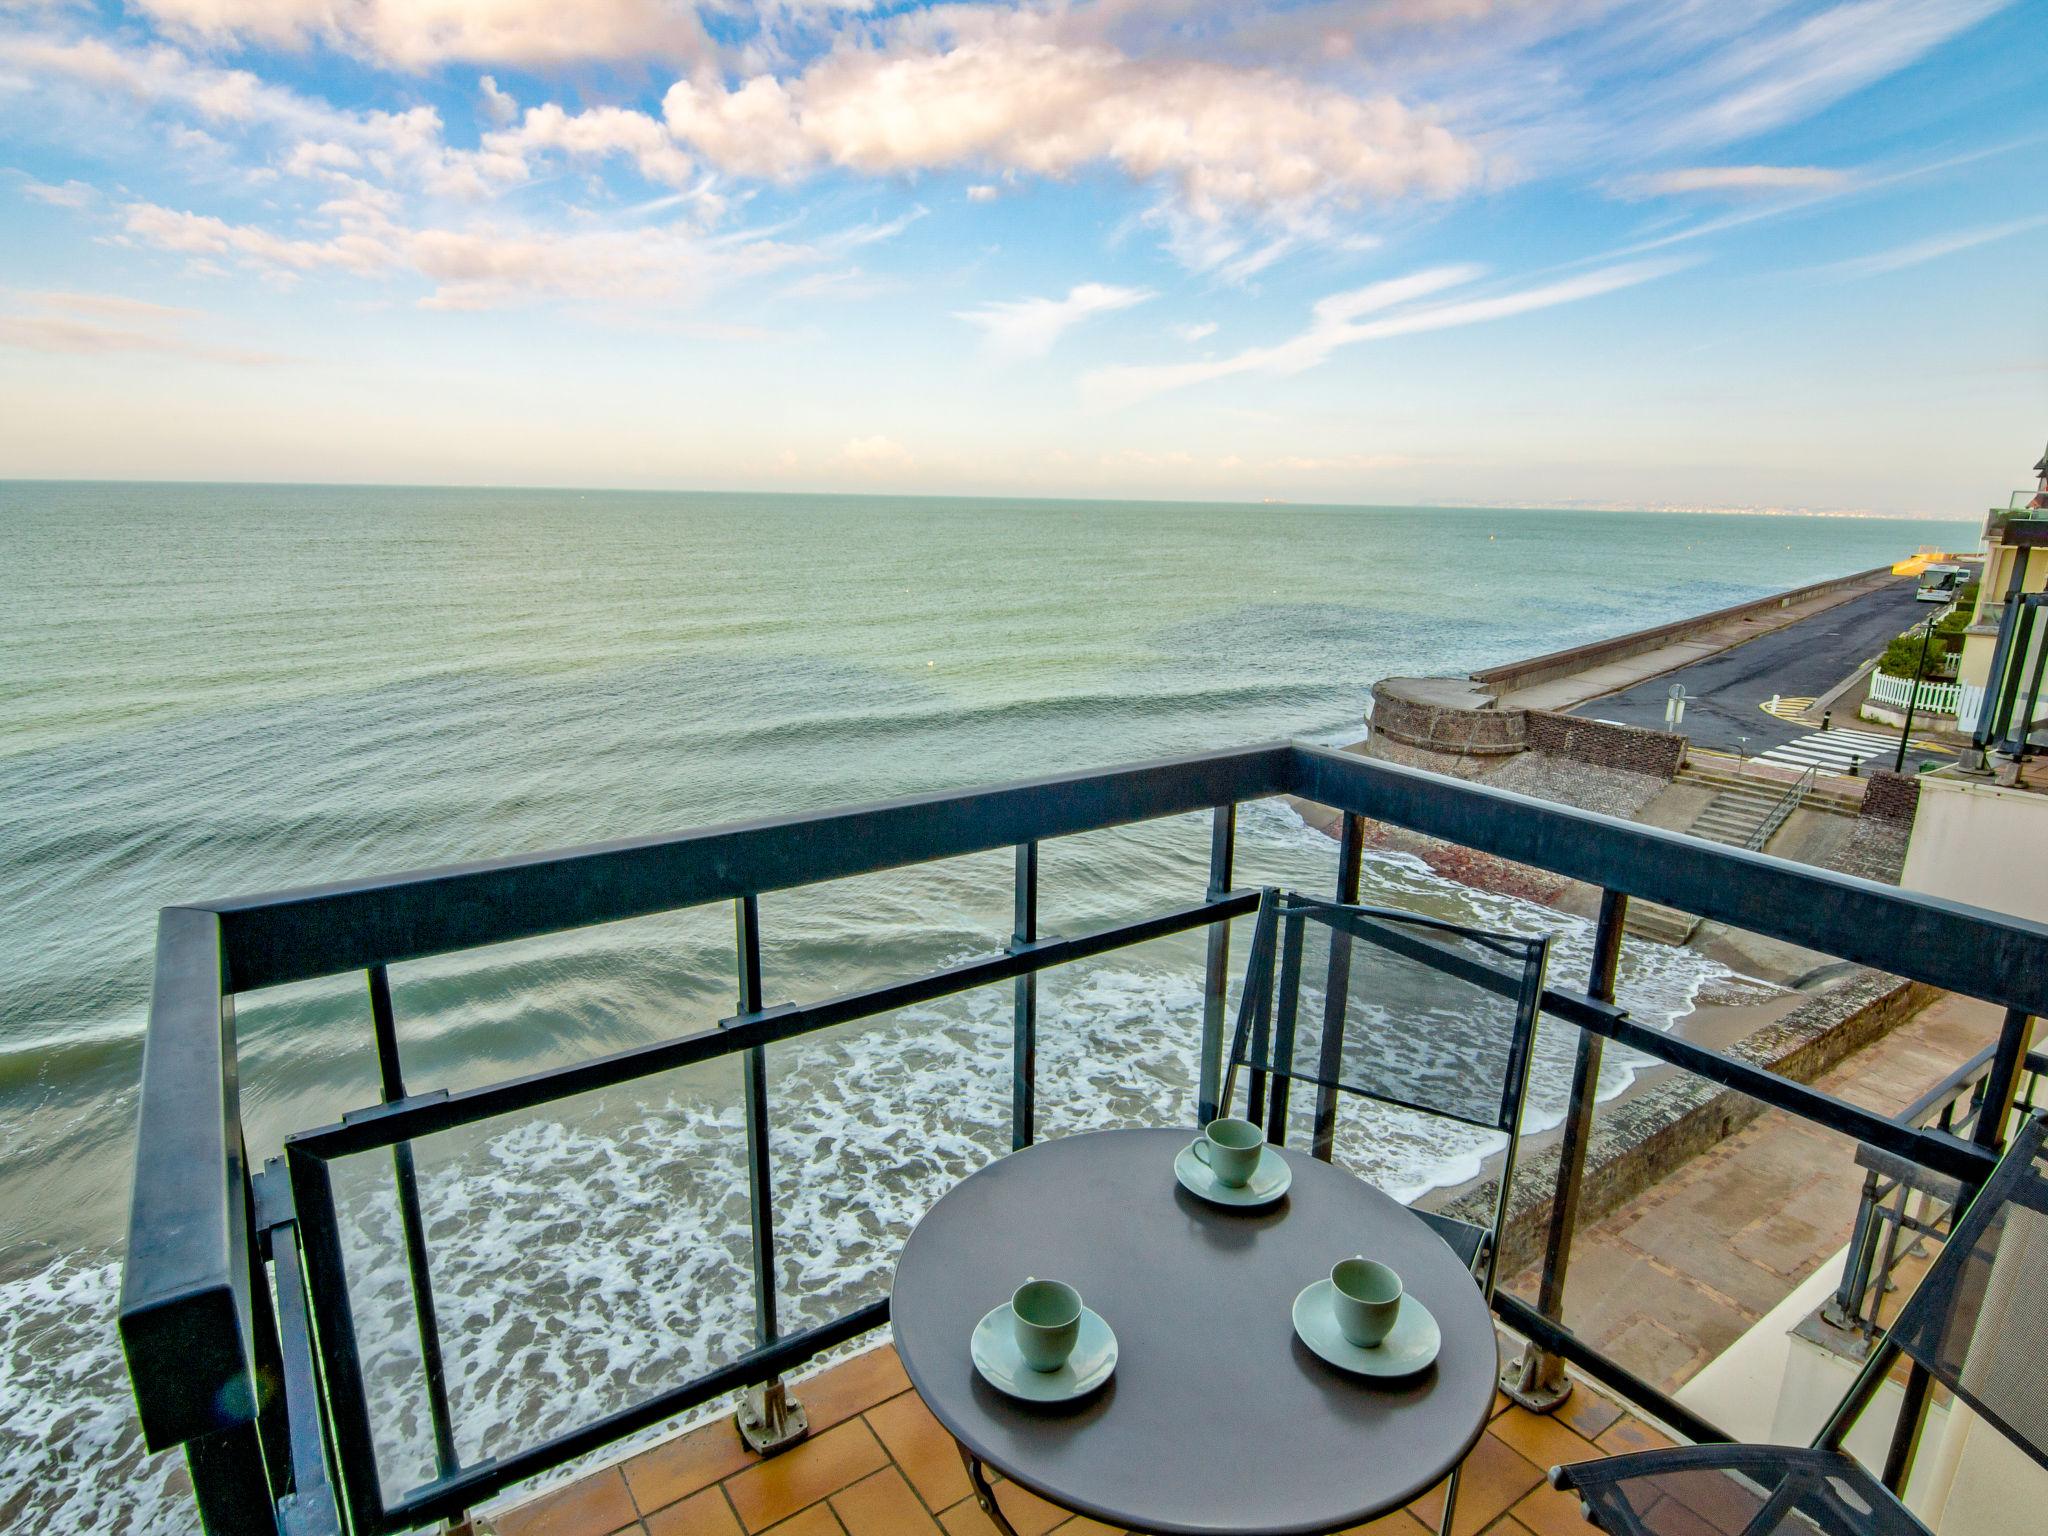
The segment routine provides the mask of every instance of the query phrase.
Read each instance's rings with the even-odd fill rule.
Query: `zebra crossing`
[[[1859,764],[1857,772],[1867,775],[1874,767],[1888,767],[1897,753],[1898,737],[1858,730],[1837,729],[1812,733],[1761,753],[1760,759],[1803,770],[1809,766],[1817,768],[1819,776],[1846,776],[1853,764]]]

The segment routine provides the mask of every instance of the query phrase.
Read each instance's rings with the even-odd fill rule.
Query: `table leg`
[[[965,1447],[956,1441],[956,1448],[959,1452],[974,1496],[978,1506],[996,1528],[1000,1536],[1019,1536],[1000,1509],[991,1486],[987,1481],[982,1464]]]

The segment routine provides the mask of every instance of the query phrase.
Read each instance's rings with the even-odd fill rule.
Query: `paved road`
[[[1761,707],[1772,697],[1817,697],[1833,687],[1864,661],[1880,653],[1889,639],[1927,615],[1933,607],[1914,601],[1915,579],[1902,578],[1886,587],[1838,605],[1805,620],[1617,693],[1575,707],[1573,714],[1662,730],[1670,685],[1682,682],[1688,695],[1682,732],[1702,748],[1758,754],[1808,737],[1815,728],[1779,719]],[[1835,722],[1846,728],[1884,733],[1885,728],[1860,721],[1851,714]],[[1918,758],[1947,762],[1943,755],[1908,751],[1908,770]]]

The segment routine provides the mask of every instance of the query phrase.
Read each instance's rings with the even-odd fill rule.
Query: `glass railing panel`
[[[416,1141],[412,1144],[450,1412],[461,1460],[502,1457],[634,1405],[746,1353],[755,1343],[747,1166],[737,1058],[724,1058]],[[392,1500],[435,1474],[432,1424],[392,1155],[381,1150],[338,1159],[331,1165],[353,1314],[385,1497]]]

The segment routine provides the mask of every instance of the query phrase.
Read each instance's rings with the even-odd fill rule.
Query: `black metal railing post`
[[[1311,1147],[1312,1155],[1325,1161],[1333,1159],[1338,1099],[1337,1081],[1341,1070],[1344,1028],[1349,997],[1352,939],[1348,930],[1331,924],[1318,1074],[1320,1079],[1315,1102]],[[1360,892],[1364,825],[1362,816],[1347,813],[1342,819],[1335,898],[1341,904],[1357,904]]]
[[[1588,1150],[1591,1140],[1604,1040],[1590,1029],[1581,1029],[1578,1039],[1536,1309],[1545,1317],[1561,1324],[1572,1237],[1576,1228]],[[1561,1358],[1530,1341],[1521,1357],[1503,1373],[1502,1391],[1531,1412],[1554,1412],[1570,1394],[1571,1383]],[[1611,889],[1603,889],[1586,994],[1597,1002],[1613,1003],[1628,897]]]
[[[2003,1148],[2007,1126],[2031,1044],[2035,1021],[2021,1009],[2007,1008],[1989,1071],[1984,1081],[1983,1096],[1973,1128],[1973,1140],[1979,1145],[1995,1150]]]
[[[1209,925],[1204,976],[1204,1005],[1197,1094],[1197,1123],[1205,1124],[1219,1115],[1222,1083],[1230,940],[1230,922],[1220,921]],[[1229,893],[1234,877],[1235,805],[1222,805],[1213,811],[1207,899],[1215,902]]]
[[[420,1342],[438,1475],[447,1479],[460,1471],[430,1271],[426,1237],[412,1145],[407,1141],[391,1148],[407,1268]],[[368,986],[383,1103],[396,1103],[407,1098],[396,1032],[395,1015],[387,968],[378,964],[367,969]]]
[[[1018,976],[1013,983],[1012,1150],[1019,1150],[1032,1144],[1035,1137],[1037,1042],[1037,972],[1031,971]],[[1037,941],[1039,854],[1037,841],[1018,844],[1015,853],[1012,953],[1025,949]]]
[[[776,1256],[765,1045],[754,1045],[740,1054],[747,1160],[757,1346],[766,1348],[779,1338]],[[778,1374],[743,1390],[734,1420],[748,1448],[764,1456],[789,1448],[808,1435],[807,1417]],[[738,1018],[757,1015],[763,1007],[758,895],[748,894],[735,900],[735,921]]]

